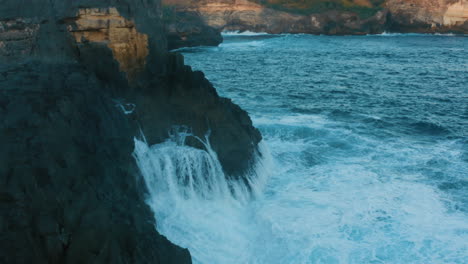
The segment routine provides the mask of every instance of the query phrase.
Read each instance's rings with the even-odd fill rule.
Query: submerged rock
[[[229,100],[220,97],[201,72],[194,72],[184,64],[182,55],[168,53],[165,33],[161,19],[160,1],[155,0],[136,2],[128,0],[120,1],[63,0],[45,1],[26,0],[20,10],[15,3],[0,6],[0,161],[0,262],[11,263],[191,263],[190,252],[171,243],[156,231],[153,215],[145,201],[145,187],[133,157],[134,137],[142,137],[142,131],[150,145],[162,142],[174,126],[186,126],[196,136],[203,137],[210,132],[210,143],[218,155],[225,171],[233,177],[240,177],[250,168],[253,155],[261,138],[247,114]],[[199,148],[204,148],[193,139],[190,145]]]

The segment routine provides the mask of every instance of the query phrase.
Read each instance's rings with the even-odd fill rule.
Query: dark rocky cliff
[[[194,72],[184,65],[182,55],[168,53],[166,39],[161,20],[161,8],[158,0],[112,0],[96,1],[86,0],[20,1],[6,0],[0,6],[0,160],[0,263],[190,263],[190,253],[175,245],[156,232],[153,214],[145,203],[145,187],[132,156],[133,138],[143,132],[150,144],[161,142],[168,136],[168,132],[175,124],[189,127],[195,135],[202,137],[211,130],[210,141],[226,171],[231,177],[239,177],[250,168],[253,156],[261,136],[253,126],[246,112],[226,99],[220,98],[201,72]],[[193,139],[193,147],[203,148]]]
[[[218,46],[223,40],[220,31],[206,24],[198,13],[194,12],[177,11],[176,8],[170,7],[164,7],[164,22],[168,43],[168,47],[170,50],[183,47],[206,46]]]
[[[104,90],[105,86],[94,76],[85,71],[78,63],[43,63],[39,61],[33,61],[24,64],[3,66],[0,84],[0,115],[2,122],[0,126],[0,143],[2,147],[0,154],[0,259],[0,263],[191,263],[188,251],[175,246],[156,232],[152,214],[143,201],[145,189],[131,155],[133,149],[132,140],[135,130],[129,119],[117,110],[115,104]]]

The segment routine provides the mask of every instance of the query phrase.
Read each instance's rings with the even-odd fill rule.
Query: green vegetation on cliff
[[[339,11],[346,11],[356,13],[361,18],[365,19],[374,15],[383,8],[381,6],[385,0],[250,0],[273,9],[294,13],[298,14],[307,15],[317,13],[321,13],[334,10]]]

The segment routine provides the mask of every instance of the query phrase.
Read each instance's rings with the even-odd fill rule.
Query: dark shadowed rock
[[[168,47],[170,50],[183,47],[206,46],[218,46],[223,40],[220,32],[221,31],[209,26],[204,22],[199,14],[195,12],[180,12],[171,7],[166,7],[164,14],[165,28],[167,33]]]
[[[175,125],[188,127],[194,135],[203,138],[209,133],[209,139],[213,148],[217,153],[223,167],[228,175],[238,177],[250,168],[253,156],[257,148],[257,143],[262,139],[258,130],[252,126],[252,123],[246,112],[226,98],[220,98],[210,82],[206,80],[203,73],[198,71],[193,72],[189,66],[184,65],[183,58],[181,54],[172,54],[169,58],[168,73],[159,84],[151,84],[147,87],[158,85],[159,89],[141,89],[141,92],[128,95],[129,102],[136,104],[136,114],[147,140],[151,144],[162,142],[168,137],[168,131]],[[198,141],[189,139],[188,144],[195,147],[204,148]]]
[[[77,64],[43,64],[37,60],[29,63],[1,67],[3,79],[0,82],[0,143],[2,147],[0,154],[0,191],[1,195],[0,208],[0,239],[1,243],[0,262],[5,263],[190,263],[190,256],[187,250],[175,246],[156,231],[152,214],[144,202],[145,188],[131,155],[133,149],[132,138],[135,133],[133,122],[123,113],[105,90],[103,84]]]
[[[239,177],[250,168],[253,155],[261,138],[247,114],[229,100],[220,97],[201,72],[194,72],[184,64],[182,55],[168,53],[165,35],[161,21],[160,1],[107,0],[103,1],[79,0],[65,0],[41,1],[25,0],[20,9],[17,2],[9,1],[0,6],[0,160],[0,263],[191,263],[190,252],[171,243],[156,231],[154,217],[145,201],[145,187],[132,156],[134,137],[139,137],[142,130],[150,144],[162,142],[174,126],[187,126],[198,138],[210,133],[210,143],[219,156],[224,169],[229,175]],[[123,108],[135,105],[132,113],[124,113]],[[197,148],[204,148],[193,140],[188,143]]]

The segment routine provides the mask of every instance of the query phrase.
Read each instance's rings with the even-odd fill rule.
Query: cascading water
[[[215,48],[195,48],[183,50],[188,64],[206,73],[221,95],[231,98],[249,112],[263,136],[263,142],[271,151],[272,162],[261,163],[249,179],[256,195],[250,196],[243,185],[226,181],[216,155],[207,143],[204,151],[183,145],[184,133],[156,146],[147,146],[143,141],[136,141],[135,154],[151,194],[148,202],[155,212],[158,230],[172,241],[190,250],[195,263],[212,264],[248,263],[263,264],[338,264],[468,264],[468,147],[467,98],[468,68],[466,63],[468,38],[459,37],[403,34],[359,37],[340,37],[293,35],[226,36],[224,44]]]
[[[247,263],[253,253],[252,246],[254,233],[249,232],[252,225],[248,216],[252,214],[250,201],[261,194],[261,190],[266,180],[268,165],[268,152],[261,143],[260,148],[263,157],[258,156],[255,168],[247,177],[248,187],[244,181],[227,180],[216,154],[212,149],[209,143],[208,136],[205,140],[197,139],[205,145],[205,150],[196,149],[185,145],[185,138],[192,135],[188,133],[179,132],[172,135],[166,142],[149,147],[144,141],[135,140],[135,148],[134,155],[144,178],[150,194],[149,203],[156,215],[158,231],[168,236],[169,239],[179,245],[190,248],[195,263],[213,263],[213,250],[218,251],[217,255],[222,257],[216,259],[216,263]]]

